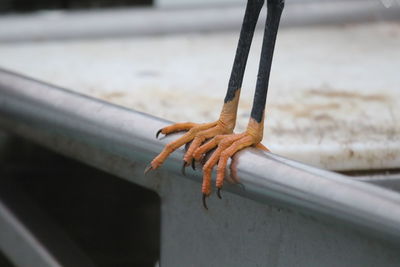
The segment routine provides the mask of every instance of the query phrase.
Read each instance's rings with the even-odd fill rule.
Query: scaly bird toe
[[[244,148],[252,146],[264,150],[269,150],[260,143],[263,132],[263,124],[250,119],[249,125],[245,133],[237,134],[233,134],[217,136],[196,150],[194,157],[199,158],[201,153],[206,153],[211,149],[218,147],[206,162],[203,167],[203,180],[202,193],[208,195],[211,193],[211,182],[212,171],[215,165],[217,165],[217,175],[215,184],[217,189],[217,196],[221,199],[221,191],[223,186],[228,160],[236,153]],[[238,182],[238,179],[235,174],[233,181]]]

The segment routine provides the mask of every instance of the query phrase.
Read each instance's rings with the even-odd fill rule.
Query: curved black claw
[[[181,171],[184,176],[187,175],[185,173],[185,169],[188,165],[186,161],[183,161],[183,165],[182,166]]]
[[[202,200],[203,206],[207,211],[208,209],[206,202],[207,195],[205,194],[202,195]]]
[[[217,190],[217,195],[219,199],[222,199],[221,193],[221,189],[223,189],[218,187]]]
[[[191,165],[193,170],[196,170],[195,165],[195,160],[192,160],[192,161]]]
[[[149,171],[153,170],[153,167],[150,165],[148,165],[145,169],[144,174],[146,175]]]
[[[159,135],[162,131],[162,129],[159,129],[156,134],[156,135],[157,140]]]

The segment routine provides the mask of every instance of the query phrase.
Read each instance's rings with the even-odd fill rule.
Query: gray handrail
[[[182,160],[182,149],[172,155],[160,169],[144,178],[143,171],[144,167],[162,148],[169,139],[157,140],[154,135],[158,129],[168,124],[168,122],[140,113],[47,84],[4,70],[0,70],[0,128],[27,138],[50,148],[134,182],[157,191],[160,185],[160,174],[179,173]],[[274,202],[299,209],[309,214],[338,219],[342,222],[348,223],[360,229],[365,229],[385,239],[400,240],[400,194],[366,183],[354,180],[342,175],[318,169],[271,154],[249,149],[240,153],[238,160],[238,175],[246,190],[236,186],[226,186],[225,189],[264,203]],[[192,172],[186,177],[201,182],[201,172]]]

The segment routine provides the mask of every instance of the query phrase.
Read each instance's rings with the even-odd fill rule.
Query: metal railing
[[[162,176],[169,173],[178,174],[180,170],[182,150],[172,154],[161,169],[145,177],[143,173],[144,166],[155,156],[170,139],[158,140],[153,136],[158,129],[168,124],[168,122],[137,112],[120,107],[22,76],[2,69],[0,75],[0,128],[27,138],[42,145],[140,185],[154,190],[162,194]],[[239,153],[238,175],[246,190],[234,185],[224,187],[226,190],[261,203],[272,203],[300,210],[318,217],[326,217],[344,222],[378,235],[385,239],[400,241],[400,195],[395,192],[349,178],[345,176],[311,167],[271,154],[249,149]],[[202,173],[191,171],[186,177],[200,182]]]

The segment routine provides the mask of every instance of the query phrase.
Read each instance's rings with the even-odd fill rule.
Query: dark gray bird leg
[[[218,164],[216,183],[218,194],[222,187],[228,159],[238,151],[246,147],[253,146],[261,149],[268,150],[261,143],[263,133],[264,113],[273,53],[281,15],[284,5],[284,0],[267,0],[267,18],[263,41],[258,75],[255,95],[250,119],[246,132],[238,134],[233,134],[233,129],[235,125],[239,97],[248,56],[256,25],[264,0],[248,0],[237,49],[226,96],[219,120],[215,122],[202,124],[190,123],[179,123],[161,129],[159,133],[167,134],[178,131],[188,131],[182,137],[168,144],[164,149],[151,163],[147,171],[158,168],[172,152],[181,146],[191,141],[191,143],[184,157],[184,166],[189,165],[193,159],[200,160],[208,151],[215,150],[203,166],[203,182],[202,186],[203,204],[207,209],[205,201],[211,192],[211,178],[213,167]]]
[[[161,133],[165,135],[179,131],[188,131],[183,137],[167,145],[164,149],[151,163],[145,172],[158,168],[173,151],[185,144],[192,141],[184,157],[183,169],[192,163],[194,154],[196,150],[204,141],[217,135],[230,134],[233,132],[236,122],[237,109],[243,77],[250,48],[259,14],[265,1],[263,0],[248,0],[242,26],[230,79],[227,92],[221,114],[218,121],[206,124],[186,123],[178,123],[161,129],[157,132],[156,137]],[[203,156],[200,153],[199,157]]]
[[[227,144],[225,147],[221,145],[218,147],[209,161],[215,160],[210,163],[207,162],[205,166],[210,165],[206,170],[203,168],[205,178],[211,175],[210,168],[212,171],[212,165],[218,163],[216,185],[219,194],[222,187],[225,175],[225,171],[228,159],[234,155],[238,151],[249,146],[255,146],[261,149],[268,150],[260,143],[263,137],[264,119],[264,114],[270,73],[275,43],[281,16],[284,6],[284,0],[267,0],[267,17],[259,66],[256,88],[250,120],[245,133],[230,136],[221,141],[221,144]]]
[[[232,100],[235,97],[236,91],[241,89],[244,74],[247,62],[248,56],[259,15],[264,3],[264,0],[248,0],[244,17],[234,61],[229,82],[228,87],[227,93],[224,101],[225,103]]]
[[[258,74],[256,87],[251,114],[251,118],[254,119],[258,124],[263,122],[264,113],[269,82],[270,73],[272,62],[276,38],[279,26],[281,16],[284,6],[284,0],[268,0],[267,3],[267,9],[268,7],[266,25],[264,35],[261,55]]]

